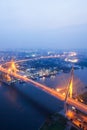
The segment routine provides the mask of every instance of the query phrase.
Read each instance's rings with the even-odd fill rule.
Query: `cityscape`
[[[87,130],[87,0],[0,0],[0,130]]]
[[[60,120],[65,120],[65,121],[61,123],[64,123],[59,125],[63,125],[64,128],[61,129],[70,129],[74,130],[77,129],[81,129],[86,130],[87,128],[87,88],[86,84],[81,81],[78,79],[79,77],[76,78],[74,74],[75,72],[76,71],[83,70],[87,68],[87,59],[86,50],[82,51],[78,50],[73,51],[67,50],[69,51],[59,50],[44,50],[40,49],[42,50],[30,50],[10,51],[4,50],[6,51],[0,51],[0,80],[3,85],[13,87],[14,89],[18,89],[21,93],[21,89],[28,98],[28,91],[29,84],[33,86],[33,90],[35,87],[38,91],[42,91],[54,97],[64,104],[61,105],[62,109],[62,110],[58,112],[56,116],[60,116],[58,117],[63,119]],[[48,80],[53,81],[57,77],[59,84],[56,85],[58,86],[47,86],[46,82],[44,81]],[[49,119],[49,120],[53,120],[53,123],[56,119],[58,121],[57,117],[53,117],[53,119]],[[50,121],[46,121],[46,123],[51,125]],[[44,126],[40,129],[48,129],[43,127],[46,127]],[[27,94],[26,92],[24,89],[27,89]],[[64,80],[68,82],[66,82],[62,81]]]

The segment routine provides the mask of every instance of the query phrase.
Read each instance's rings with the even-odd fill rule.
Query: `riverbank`
[[[59,113],[55,113],[55,114],[49,116],[43,124],[39,130],[68,130],[69,126],[70,128],[70,130],[77,130],[77,128],[73,126],[70,125],[69,121],[66,117]]]
[[[61,130],[64,130],[66,126],[67,120],[66,118],[58,113],[55,114],[50,116],[49,116],[41,127],[40,130],[59,130],[57,129]]]

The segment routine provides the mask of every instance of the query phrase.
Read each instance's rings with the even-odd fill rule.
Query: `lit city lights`
[[[56,76],[57,73],[62,72],[63,72],[63,70],[61,71],[57,70],[57,67],[47,68],[41,68],[40,70],[36,71],[35,67],[28,68],[24,70],[21,70],[20,68],[21,66],[19,65],[24,64],[24,66],[26,62],[32,62],[36,61],[38,63],[39,60],[51,60],[55,59],[59,60],[59,58],[63,58],[64,56],[64,59],[67,63],[67,61],[75,63],[78,62],[78,59],[71,59],[73,60],[68,59],[71,57],[76,56],[78,55],[74,52],[71,53],[69,53],[69,58],[68,57],[67,59],[67,53],[64,54],[59,57],[59,55],[43,56],[38,57],[32,56],[32,58],[21,60],[17,60],[13,61],[13,60],[7,62],[0,65],[0,70],[2,74],[2,78],[4,78],[4,82],[7,82],[8,84],[12,83],[12,85],[15,81],[14,78],[17,79],[19,79],[19,81],[27,83],[32,84],[37,88],[40,89],[45,92],[53,96],[62,101],[65,101],[66,105],[65,110],[65,115],[69,120],[73,119],[73,121],[72,123],[78,126],[79,126],[80,123],[77,120],[78,114],[76,113],[78,110],[85,114],[80,114],[80,118],[83,118],[84,122],[86,119],[85,113],[87,116],[87,107],[85,103],[84,105],[84,100],[79,98],[75,98],[75,100],[73,96],[73,91],[76,91],[73,88],[74,82],[75,82],[73,78],[74,74],[72,68],[70,82],[68,88],[65,84],[62,88],[58,86],[57,88],[51,88],[36,81],[35,80],[34,76],[39,77],[36,79],[41,78],[42,78],[43,81],[41,82],[44,82],[50,74],[50,79],[52,76]],[[74,118],[75,116],[75,120]],[[55,70],[52,70],[53,69]]]
[[[87,130],[87,0],[64,0],[60,1],[56,0],[36,0],[30,0],[32,1],[24,0],[1,0],[0,3],[0,67],[0,130]]]

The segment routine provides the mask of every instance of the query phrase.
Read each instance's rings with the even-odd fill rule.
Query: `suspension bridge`
[[[57,91],[46,86],[40,83],[33,80],[22,75],[20,75],[19,71],[16,66],[16,62],[17,63],[33,60],[36,60],[46,58],[53,58],[53,56],[48,56],[50,57],[43,57],[31,59],[20,60],[18,61],[13,61],[13,60],[6,63],[0,65],[0,72],[4,74],[5,76],[6,74],[6,78],[10,80],[9,81],[13,80],[10,78],[13,77],[17,79],[19,79],[25,82],[33,84],[33,85],[39,89],[40,89],[61,100],[65,102],[65,110],[66,110],[65,114],[67,115],[67,104],[72,106],[79,110],[80,111],[86,114],[87,115],[87,109],[87,105],[83,103],[78,101],[76,97],[74,100],[73,96],[73,92],[74,80],[74,75],[73,70],[72,68],[71,75],[68,85],[65,89],[61,89],[60,91]],[[85,118],[87,122],[87,116],[86,117],[84,115],[84,120]],[[54,58],[56,58],[59,56],[54,56]],[[65,94],[63,93],[66,92]]]

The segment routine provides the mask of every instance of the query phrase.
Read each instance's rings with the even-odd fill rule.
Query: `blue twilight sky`
[[[3,48],[41,48],[56,48],[60,49],[65,48],[87,48],[87,0],[0,0],[0,47]]]

